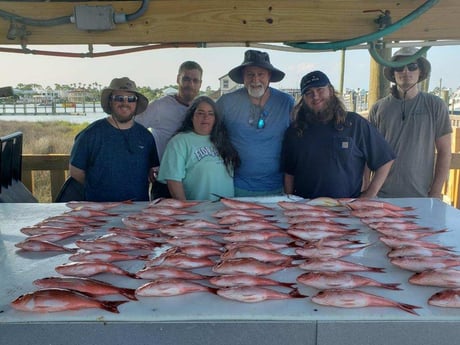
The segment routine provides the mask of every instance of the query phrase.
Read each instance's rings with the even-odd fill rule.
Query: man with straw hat
[[[153,167],[159,166],[155,142],[150,132],[144,127],[134,121],[134,117],[145,110],[148,104],[147,98],[138,92],[135,82],[126,77],[113,79],[108,87],[102,90],[101,97],[101,105],[103,109],[109,116],[94,122],[76,136],[70,159],[70,175],[84,186],[85,194],[85,200],[94,201],[122,201],[126,200],[141,201],[149,201],[148,189]]]
[[[452,129],[446,104],[438,97],[420,90],[418,84],[429,76],[431,68],[429,61],[423,56],[417,57],[418,49],[414,47],[404,47],[395,52],[390,60],[395,61],[403,60],[413,61],[400,67],[384,67],[384,77],[393,83],[390,94],[376,103],[370,110],[369,119],[385,137],[392,147],[397,157],[378,195],[380,197],[428,197],[441,198],[442,187],[448,175],[451,157],[451,137]]]
[[[242,64],[232,69],[229,73],[229,77],[237,83],[245,86],[227,94],[222,95],[217,102],[218,111],[222,116],[229,133],[231,141],[240,156],[241,164],[235,171],[234,182],[236,197],[247,196],[275,195],[283,193],[283,175],[280,170],[281,143],[285,131],[290,123],[290,115],[293,108],[294,101],[293,97],[270,86],[270,82],[278,82],[282,80],[285,74],[272,65],[267,53],[255,50],[246,50]]]

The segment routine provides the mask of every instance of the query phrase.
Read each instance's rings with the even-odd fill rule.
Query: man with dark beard
[[[159,165],[154,138],[146,128],[134,121],[134,117],[146,109],[148,102],[147,98],[138,92],[135,83],[129,79],[125,77],[112,79],[109,87],[102,90],[101,97],[101,105],[103,109],[109,116],[94,122],[77,135],[71,153],[69,170],[72,177],[84,186],[85,201],[122,201],[126,200],[141,201],[149,201],[149,195],[148,190],[149,182],[153,177],[153,168]]]
[[[282,152],[282,169],[284,173],[284,183],[285,193],[294,194],[304,198],[329,197],[336,198],[355,197],[375,197],[383,183],[393,163],[395,156],[392,150],[381,134],[365,119],[355,112],[348,112],[326,75],[320,71],[314,71],[304,76],[301,81],[301,98],[294,108],[294,121],[285,133]],[[363,175],[366,164],[374,173],[374,178],[367,188],[363,190]]]

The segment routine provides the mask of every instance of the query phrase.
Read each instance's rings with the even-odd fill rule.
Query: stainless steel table
[[[96,344],[100,345],[129,344],[210,344],[285,344],[357,345],[404,344],[409,345],[456,344],[460,336],[460,310],[434,307],[427,304],[427,298],[443,288],[419,287],[409,284],[407,280],[411,273],[392,266],[386,257],[387,247],[377,240],[377,234],[363,225],[356,219],[349,218],[350,226],[360,228],[361,233],[355,238],[373,244],[367,248],[346,258],[366,265],[386,268],[386,273],[372,273],[362,274],[384,282],[400,283],[403,290],[395,291],[378,288],[365,288],[364,290],[401,302],[420,306],[419,317],[395,308],[370,308],[346,309],[320,306],[311,302],[310,298],[272,301],[251,304],[226,300],[214,294],[205,292],[165,298],[144,298],[121,305],[119,315],[97,309],[41,314],[16,311],[10,307],[10,302],[20,295],[37,289],[32,283],[35,279],[56,275],[54,267],[68,261],[68,254],[46,253],[23,253],[13,245],[26,237],[19,231],[22,227],[33,225],[47,217],[61,214],[69,209],[63,204],[0,204],[0,344]],[[437,229],[448,228],[448,232],[431,237],[432,241],[452,246],[460,251],[460,211],[434,199],[389,199],[385,200],[401,206],[413,206],[419,223]],[[121,217],[138,211],[147,203],[137,203],[113,209],[118,214],[106,226],[122,226]],[[123,287],[137,287],[146,281],[104,274],[95,277]],[[277,280],[292,282],[302,271],[297,268],[289,268],[270,276]],[[212,212],[223,207],[220,203],[207,203],[198,207],[200,211],[195,217],[209,219]],[[132,273],[144,266],[141,261],[127,261],[119,265]],[[282,222],[281,212],[274,202],[275,198],[262,200],[273,207]],[[303,287],[301,292],[311,297],[318,290]]]

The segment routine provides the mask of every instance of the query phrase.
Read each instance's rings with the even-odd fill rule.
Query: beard
[[[118,123],[122,124],[130,122],[134,117],[135,115],[135,111],[128,115],[122,115],[120,114],[116,111],[112,111],[111,117],[112,116]]]
[[[334,108],[335,103],[333,99],[329,99],[326,103],[326,105],[324,109],[317,111],[314,110],[306,105],[305,105],[308,111],[307,114],[307,121],[314,123],[326,123],[330,121],[334,118],[335,114],[334,113]]]
[[[260,98],[265,94],[266,88],[261,84],[255,87],[249,86],[247,89],[249,95],[254,98]]]

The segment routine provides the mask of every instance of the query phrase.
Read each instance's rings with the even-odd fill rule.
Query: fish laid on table
[[[325,223],[319,222],[306,222],[304,223],[295,223],[290,225],[289,228],[290,229],[315,230],[330,231],[344,231],[348,232],[349,231],[354,230],[356,231],[358,229],[352,229],[342,224]]]
[[[227,251],[221,255],[221,259],[224,260],[240,258],[253,258],[260,261],[267,262],[281,262],[292,261],[292,257],[277,252],[272,250],[263,249],[252,246],[242,244],[240,247],[236,247]]]
[[[408,240],[419,239],[439,234],[439,233],[447,231],[448,230],[442,231],[429,231],[407,230],[401,231],[403,230],[394,229],[390,227],[385,228],[382,227],[374,230],[388,237],[393,237]]]
[[[349,235],[355,235],[359,233],[355,230],[343,230],[339,231],[335,230],[336,231],[326,230],[316,230],[312,229],[308,230],[292,228],[287,229],[287,233],[292,236],[306,241],[317,240],[332,238],[340,238]]]
[[[292,243],[288,243],[272,242],[264,240],[251,240],[247,241],[243,242],[245,243],[239,242],[234,242],[225,244],[225,249],[230,250],[245,245],[263,249],[270,250],[275,250],[284,249],[292,247],[297,246],[296,244]]]
[[[152,242],[152,244],[147,246],[148,245],[140,245],[136,243],[126,243],[104,240],[106,241],[90,240],[75,240],[75,245],[82,249],[90,251],[98,252],[117,251],[127,251],[143,249],[150,250],[159,245]]]
[[[97,211],[102,211],[117,207],[122,205],[126,205],[133,204],[133,201],[129,200],[125,200],[127,201],[115,202],[104,202],[82,201],[70,201],[66,203],[66,206],[73,209],[85,209]]]
[[[276,230],[260,230],[258,231],[236,231],[226,235],[222,236],[223,239],[230,242],[236,242],[257,241],[265,241],[274,238],[287,238],[292,239],[292,237],[284,231]]]
[[[175,199],[169,198],[158,198],[150,202],[148,207],[168,207],[183,208],[187,208],[195,206],[200,204],[200,202],[198,201],[183,201]]]
[[[174,224],[174,225],[183,227],[194,228],[200,228],[217,229],[221,229],[222,227],[218,224],[202,219],[190,219],[188,220]]]
[[[444,257],[442,256],[450,257],[454,257],[458,255],[449,250],[441,249],[432,249],[419,246],[413,246],[407,245],[409,246],[405,246],[398,248],[394,248],[388,252],[387,256],[390,258],[401,257]]]
[[[239,258],[237,259],[230,259],[222,261],[212,267],[212,271],[219,274],[241,274],[264,275],[268,275],[280,271],[284,269],[293,266],[287,262],[280,264],[276,264],[264,262],[251,258]]]
[[[209,282],[214,285],[218,287],[227,287],[250,286],[280,286],[292,288],[295,283],[280,282],[269,278],[257,276],[246,274],[227,274],[209,278]]]
[[[102,273],[111,273],[113,274],[127,276],[132,278],[136,278],[134,274],[122,269],[114,264],[102,262],[73,262],[67,263],[55,267],[56,272],[63,275],[68,276],[84,277],[88,277]]]
[[[420,226],[414,221],[416,220],[411,219],[392,217],[367,217],[365,218],[360,218],[360,221],[365,224],[369,225],[370,224],[381,223],[388,224],[413,224],[417,226]]]
[[[356,263],[340,259],[328,258],[307,258],[306,260],[298,265],[298,267],[304,270],[313,271],[321,271],[344,272],[371,272],[382,273],[384,272],[384,268],[366,266],[361,264]]]
[[[146,263],[146,266],[163,266],[180,268],[187,269],[191,269],[198,268],[214,266],[215,262],[209,258],[205,257],[195,257],[182,253],[174,253],[161,256],[150,260]]]
[[[431,296],[428,300],[428,304],[433,306],[449,308],[460,308],[460,289],[450,289],[446,290],[443,290],[436,293]]]
[[[254,210],[271,210],[271,208],[267,206],[258,203],[252,202],[243,201],[234,199],[225,198],[221,198],[220,201],[223,204],[227,207],[233,209]]]
[[[142,213],[150,214],[155,215],[171,216],[184,215],[191,215],[197,212],[198,211],[187,210],[174,207],[157,206],[159,207],[147,207],[141,210]]]
[[[213,217],[218,218],[222,218],[232,216],[244,216],[256,218],[263,218],[269,216],[273,216],[271,215],[266,215],[255,211],[240,209],[233,209],[229,208],[231,209],[225,209],[217,211],[212,214]]]
[[[411,314],[418,315],[414,310],[420,307],[404,303],[397,302],[380,296],[353,289],[329,289],[321,291],[310,299],[315,303],[326,306],[330,306],[344,308],[378,307],[389,307],[398,308]]]
[[[294,211],[297,213],[290,213],[293,215],[291,216],[284,215],[287,217],[287,222],[290,224],[296,224],[311,223],[315,224],[319,223],[326,224],[335,224],[346,225],[346,218],[342,216],[338,217],[336,216],[332,218],[328,216],[313,216],[302,214],[294,215],[299,212],[298,211]]]
[[[216,291],[217,295],[232,300],[248,303],[254,303],[269,300],[291,299],[294,298],[303,298],[308,297],[300,294],[299,294],[298,290],[294,289],[288,293],[284,293],[267,288],[259,286],[241,286],[237,287],[221,288]]]
[[[148,239],[152,242],[152,238],[158,238],[158,240],[153,242],[160,242],[164,239],[166,238],[162,236],[162,235],[155,232],[142,231],[138,230],[123,228],[115,227],[111,227],[107,229],[108,234],[109,233],[114,233],[121,234],[133,237],[144,239]]]
[[[353,210],[358,210],[366,208],[371,208],[382,209],[399,212],[404,211],[411,211],[415,209],[412,207],[402,207],[391,203],[378,200],[362,199],[355,199],[351,201],[343,203],[343,205]]]
[[[165,225],[166,224],[164,224],[160,222],[154,222],[146,221],[146,220],[133,217],[123,217],[121,220],[124,225],[130,229],[140,231],[151,230],[155,230]]]
[[[46,241],[42,241],[29,238],[21,242],[15,243],[15,246],[25,251],[40,252],[66,252],[73,253],[77,251],[77,248],[69,248],[52,242]]]
[[[92,308],[99,308],[114,313],[119,313],[118,306],[127,302],[126,300],[122,301],[101,301],[88,296],[79,292],[70,290],[53,288],[54,289],[45,289],[25,294],[11,302],[11,306],[15,309],[28,312],[39,312],[43,313],[85,309]]]
[[[418,246],[431,249],[438,249],[449,250],[450,248],[437,243],[421,240],[410,240],[393,237],[386,236],[382,236],[378,238],[381,242],[385,243],[388,247],[393,248],[399,248],[407,246]]]
[[[166,297],[198,292],[214,292],[215,289],[193,282],[185,280],[179,279],[159,279],[154,281],[147,283],[141,286],[136,289],[136,296],[145,297]]]
[[[63,214],[64,215],[75,217],[91,218],[106,217],[114,217],[119,215],[117,214],[103,211],[88,209],[73,209],[69,211],[68,211]]]
[[[429,227],[425,227],[413,222],[394,222],[376,221],[378,222],[374,222],[366,223],[366,224],[373,229],[379,230],[377,229],[382,228],[391,228],[397,230],[407,230],[430,231],[443,232],[447,231],[446,229],[436,230],[433,229]]]
[[[233,231],[247,231],[268,230],[283,230],[283,228],[274,224],[274,223],[264,220],[255,220],[257,221],[252,221],[244,222],[232,225],[231,224],[228,228]]]
[[[35,225],[44,225],[51,226],[51,224],[56,224],[57,226],[61,226],[64,224],[69,223],[73,226],[99,226],[107,222],[105,219],[97,219],[89,217],[76,214],[63,213],[63,214],[55,216],[49,217]]]
[[[335,212],[329,210],[323,206],[313,205],[303,202],[294,202],[284,201],[280,201],[277,203],[283,210],[302,211],[318,211]],[[305,213],[309,213],[307,212],[302,212]]]
[[[179,246],[178,251],[187,255],[195,257],[200,257],[219,256],[223,253],[223,248],[219,247],[213,247],[200,245],[196,245],[194,246],[186,246],[180,247]]]
[[[334,247],[349,247],[355,245],[360,245],[364,243],[359,240],[346,239],[332,238],[322,238],[324,239],[314,240],[310,240],[303,243],[298,243],[298,246],[309,247],[314,246],[319,247],[323,246]]]
[[[80,226],[69,226],[64,225],[65,226],[31,226],[20,228],[20,232],[28,236],[45,235],[52,235],[57,234],[66,233],[70,231],[81,234],[85,231],[84,227]]]
[[[249,222],[255,222],[260,221],[263,219],[264,222],[276,222],[276,220],[274,219],[265,218],[258,216],[257,217],[244,215],[231,215],[222,217],[218,220],[218,224],[223,225],[232,225],[240,223]]]
[[[293,209],[295,210],[287,210],[283,212],[283,215],[287,217],[293,218],[294,217],[307,217],[314,218],[312,217],[320,218],[329,217],[334,219],[335,218],[340,218],[347,217],[346,214],[328,210],[302,210],[304,209],[297,210]]]
[[[313,246],[294,249],[296,253],[306,258],[339,258],[350,255],[359,251],[371,245],[370,243],[366,245],[358,246],[352,248],[319,246]]]
[[[417,216],[416,215],[406,214],[401,211],[393,211],[388,209],[380,208],[363,208],[365,209],[350,210],[350,215],[358,218],[381,217],[407,218],[417,218]]]
[[[28,240],[36,240],[40,241],[57,242],[80,234],[83,232],[80,230],[72,230],[68,231],[64,231],[56,233],[42,234],[33,235],[29,237],[28,236]]]
[[[222,244],[210,238],[197,236],[189,236],[187,237],[181,237],[171,238],[166,240],[166,243],[176,247],[201,246],[202,244],[203,246],[220,247],[222,246]]]
[[[347,289],[361,287],[376,287],[394,290],[402,290],[398,287],[399,283],[384,283],[370,278],[355,274],[344,272],[323,271],[321,272],[309,272],[302,274],[297,277],[297,282],[312,287],[319,289],[325,289],[338,288]]]
[[[166,226],[158,228],[158,231],[168,236],[175,237],[182,237],[199,236],[203,236],[218,235],[219,233],[218,231],[212,230],[202,229],[190,227],[174,226]]]
[[[80,292],[90,296],[104,296],[108,295],[119,294],[131,300],[138,300],[135,296],[135,289],[123,288],[98,280],[88,278],[76,277],[46,277],[34,281],[33,284],[41,288],[58,288],[72,290]]]
[[[133,255],[124,253],[117,251],[102,251],[98,252],[86,251],[78,252],[70,256],[69,260],[77,262],[85,261],[89,261],[91,262],[96,261],[109,262],[113,262],[133,260],[148,260],[148,255]]]
[[[197,280],[206,279],[207,277],[187,270],[173,267],[151,266],[153,267],[146,267],[140,270],[135,273],[137,278],[144,279],[155,280],[160,279],[171,278],[191,280]]]
[[[430,286],[452,288],[460,288],[460,271],[453,269],[434,269],[416,273],[409,278],[409,282],[415,285]]]
[[[439,257],[430,256],[426,257],[398,257],[390,258],[390,262],[394,265],[400,268],[411,271],[416,272],[422,272],[427,270],[438,269],[444,269],[446,268],[460,266],[460,257],[456,258],[448,257]]]

